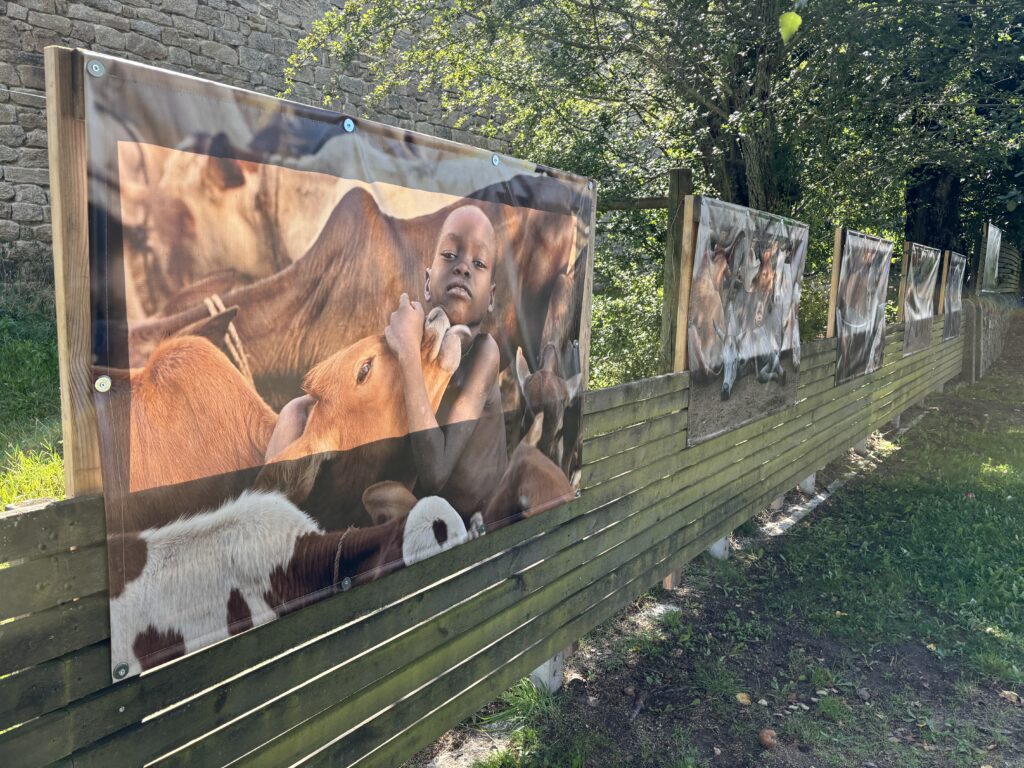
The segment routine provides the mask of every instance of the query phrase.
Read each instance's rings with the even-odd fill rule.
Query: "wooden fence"
[[[804,343],[797,405],[687,449],[688,373],[671,374],[586,394],[583,497],[350,592],[343,593],[136,678],[112,685],[106,586],[105,524],[101,497],[85,497],[0,516],[0,760],[0,765],[12,766],[58,763],[85,766],[141,765],[174,751],[164,762],[173,764],[282,766],[307,757],[315,765],[395,766],[558,651],[606,619],[785,491],[960,372],[964,339],[942,342],[942,316],[937,316],[930,349],[902,359],[902,325],[889,328],[883,369],[835,387],[836,339]]]

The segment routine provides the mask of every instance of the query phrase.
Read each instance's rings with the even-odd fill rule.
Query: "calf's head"
[[[521,349],[517,349],[516,371],[517,379],[525,401],[527,415],[536,418],[543,415],[541,422],[544,428],[537,444],[538,449],[556,463],[561,463],[563,456],[563,445],[562,434],[566,409],[579,392],[581,380],[581,374],[563,380],[558,371],[558,354],[554,345],[548,344],[543,351],[541,365],[535,372],[531,373]]]

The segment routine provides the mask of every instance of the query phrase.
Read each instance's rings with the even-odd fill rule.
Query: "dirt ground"
[[[961,434],[965,445],[990,445],[987,435],[1024,439],[1024,319],[1018,319],[999,362],[983,381],[971,388],[950,386],[902,414],[901,423],[871,437],[865,449],[852,451],[817,474],[818,493],[845,484],[840,495],[816,500],[793,490],[780,511],[765,511],[733,535],[733,557],[725,563],[702,556],[687,566],[679,589],[649,591],[621,615],[591,632],[568,659],[562,690],[552,697],[507,696],[445,735],[409,763],[410,768],[528,766],[669,766],[673,768],[916,768],[1023,768],[1024,762],[1024,692],[1019,639],[995,672],[977,671],[956,641],[934,637],[946,614],[909,591],[894,591],[890,606],[878,606],[882,624],[868,628],[872,612],[854,615],[865,630],[832,631],[846,619],[843,594],[828,594],[829,568],[794,564],[794,547],[806,548],[816,532],[849,513],[841,504],[887,489],[932,482],[916,475],[930,440],[941,454],[945,435]],[[855,532],[845,541],[856,571],[857,555],[883,576],[890,549],[879,560],[869,533],[859,542]],[[957,490],[953,522],[989,513],[989,505],[973,507],[975,492]],[[1018,632],[1022,597],[1006,597],[1006,633]],[[1002,512],[1024,517],[1024,506],[1007,494]],[[1022,472],[990,458],[983,472]],[[1010,556],[1007,573],[1018,571],[1024,558]],[[990,563],[982,549],[981,567],[1000,568],[998,556]],[[923,436],[906,452],[900,446],[917,432]],[[911,527],[905,557],[916,558]],[[850,574],[835,574],[837,584],[849,584]],[[1008,461],[1020,463],[1020,443]],[[970,536],[970,527],[949,536]],[[919,578],[931,578],[922,564]]]

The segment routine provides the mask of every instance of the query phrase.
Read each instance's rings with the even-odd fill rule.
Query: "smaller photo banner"
[[[949,265],[944,302],[944,326],[943,339],[948,340],[956,338],[960,335],[962,318],[962,285],[967,261],[966,256],[955,252],[949,252]]]
[[[984,241],[984,251],[982,255],[982,265],[981,269],[982,277],[981,289],[985,291],[995,291],[998,287],[998,265],[1001,246],[1002,231],[991,223],[987,223]]]
[[[839,268],[838,286],[834,301],[835,325],[838,351],[836,383],[840,384],[881,368],[884,356],[886,291],[894,246],[892,242],[851,230],[845,230]]]
[[[701,198],[688,311],[687,348],[691,374],[688,439],[690,446],[796,403],[800,354],[798,311],[808,239],[807,224],[713,199]]]
[[[934,316],[935,294],[936,284],[941,258],[941,250],[910,242],[905,257],[908,261],[904,273],[903,302],[903,315],[905,326],[903,357],[926,349],[930,346],[932,322]]]

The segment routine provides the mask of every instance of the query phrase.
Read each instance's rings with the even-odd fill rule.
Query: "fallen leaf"
[[[775,730],[766,728],[761,730],[759,733],[759,744],[765,749],[774,749],[777,745],[777,735]]]
[[[744,706],[749,706],[753,702],[749,694],[744,692],[736,693],[736,699],[738,703]]]
[[[1024,700],[1020,695],[1015,692],[1007,690],[1004,690],[999,693],[999,697],[1009,702],[1015,706],[1024,707]]]

